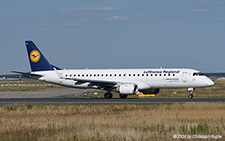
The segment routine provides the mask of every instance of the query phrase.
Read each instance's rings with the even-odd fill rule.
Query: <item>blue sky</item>
[[[0,62],[0,73],[5,74],[12,70],[26,71],[30,71],[24,40],[33,40],[48,60],[53,64],[63,68],[95,68],[99,69],[106,68],[157,68],[161,67],[168,68],[193,68],[205,72],[225,72],[225,0],[140,0],[42,0],[0,0],[0,45],[1,49]]]

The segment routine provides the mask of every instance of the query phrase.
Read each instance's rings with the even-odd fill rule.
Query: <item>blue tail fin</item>
[[[59,69],[61,68],[59,68],[54,66],[49,63],[48,61],[41,52],[36,46],[33,42],[34,41],[25,41],[25,42],[27,49],[28,57],[30,62],[31,70],[34,71],[43,71],[54,70],[54,68]]]

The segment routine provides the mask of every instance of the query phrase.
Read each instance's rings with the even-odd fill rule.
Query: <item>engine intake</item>
[[[138,86],[134,84],[124,84],[120,85],[117,89],[117,92],[121,94],[122,95],[130,95],[137,94],[138,90]]]

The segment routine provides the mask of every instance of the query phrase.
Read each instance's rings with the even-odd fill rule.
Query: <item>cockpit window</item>
[[[199,76],[199,73],[197,72],[192,74],[194,75],[192,76]]]

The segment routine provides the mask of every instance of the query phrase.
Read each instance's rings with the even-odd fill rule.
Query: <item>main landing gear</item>
[[[193,91],[196,89],[192,88],[188,88],[189,95],[188,96],[190,99],[193,98]]]
[[[125,95],[119,94],[119,96],[121,99],[125,99],[129,96],[127,95]]]
[[[104,98],[107,99],[111,99],[113,97],[112,93],[108,92],[104,94]]]
[[[107,99],[111,99],[113,96],[113,94],[109,92],[108,92],[104,94],[104,98]],[[119,94],[119,96],[121,99],[125,99],[129,96],[127,95],[125,95]]]

